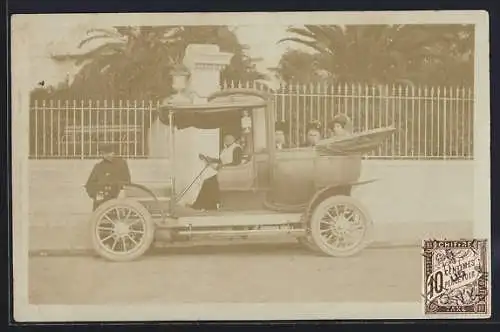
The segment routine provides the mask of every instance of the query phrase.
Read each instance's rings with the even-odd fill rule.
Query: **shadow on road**
[[[282,256],[325,257],[329,257],[320,252],[316,252],[299,243],[293,242],[280,242],[276,243],[268,242],[247,242],[238,240],[221,242],[219,241],[198,243],[194,242],[180,242],[165,244],[158,246],[153,246],[144,256],[144,258],[150,257],[173,256],[205,256],[209,255],[214,256]],[[63,257],[74,256],[99,257],[93,250],[86,250],[42,251],[30,252],[30,257]],[[383,247],[370,247],[362,251],[359,255],[355,255],[355,257],[369,253],[399,249],[396,247]]]
[[[219,254],[230,255],[277,255],[286,255],[321,256],[321,254],[313,252],[305,248],[301,244],[287,243],[239,243],[224,244],[188,244],[184,245],[180,244],[168,246],[161,248],[153,248],[148,253],[149,256],[165,255],[215,255]]]

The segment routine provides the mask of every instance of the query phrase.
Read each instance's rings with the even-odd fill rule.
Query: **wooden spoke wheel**
[[[129,261],[137,259],[145,253],[150,247],[154,239],[155,226],[151,215],[145,207],[138,202],[128,199],[114,199],[102,204],[93,214],[91,220],[91,226],[92,242],[94,250],[102,257],[112,261]]]
[[[371,218],[366,210],[360,202],[349,196],[338,195],[329,197],[318,204],[312,213],[310,221],[311,233],[311,237],[317,247],[325,254],[336,257],[346,257],[354,255],[365,249],[371,239],[373,224]]]

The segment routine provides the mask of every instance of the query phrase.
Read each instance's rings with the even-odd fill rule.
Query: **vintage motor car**
[[[241,165],[224,167],[217,173],[222,203],[220,209],[213,211],[199,211],[186,208],[177,203],[190,187],[176,188],[175,171],[170,182],[161,192],[152,190],[140,184],[132,183],[125,186],[126,196],[107,201],[92,213],[90,223],[92,245],[99,256],[114,261],[129,261],[139,258],[152,246],[160,232],[172,241],[189,240],[206,237],[231,237],[246,238],[253,234],[268,235],[271,242],[274,235],[284,233],[293,236],[310,249],[323,254],[335,257],[345,257],[357,254],[369,245],[372,238],[373,222],[366,208],[350,194],[353,187],[375,181],[371,179],[360,180],[363,154],[375,149],[395,131],[393,127],[381,128],[353,134],[341,139],[324,139],[313,148],[292,148],[278,151],[275,147],[275,114],[271,96],[263,92],[250,89],[229,89],[214,93],[205,104],[164,105],[159,111],[159,115],[164,123],[168,123],[172,137],[175,133],[175,128],[218,128],[231,117],[237,121],[244,115],[259,123],[245,134],[246,148],[246,159]],[[175,146],[170,138],[170,167],[175,170]]]

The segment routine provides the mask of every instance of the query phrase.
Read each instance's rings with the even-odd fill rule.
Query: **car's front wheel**
[[[93,214],[91,218],[91,237],[94,250],[102,257],[112,261],[129,261],[137,259],[141,256],[149,249],[152,244],[154,239],[155,225],[149,212],[143,205],[133,200],[127,199],[113,199],[102,204]]]

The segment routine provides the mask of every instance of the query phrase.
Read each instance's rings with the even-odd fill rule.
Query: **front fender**
[[[157,196],[148,188],[146,186],[135,183],[127,183],[123,185],[123,189],[128,188],[126,187],[132,188],[136,188],[146,193],[151,197],[152,197],[156,204],[157,203],[159,207],[160,205],[160,201],[159,201]],[[161,215],[162,223],[164,223],[166,219],[166,216],[163,210],[161,209],[160,211]]]

